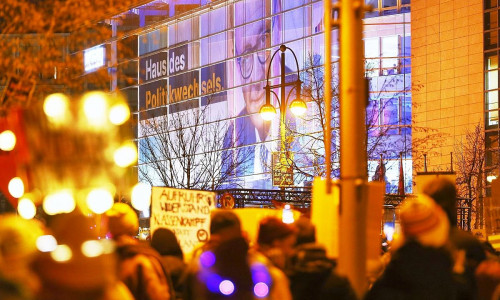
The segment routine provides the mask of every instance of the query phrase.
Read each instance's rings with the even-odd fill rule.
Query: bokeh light
[[[136,162],[137,158],[137,150],[135,144],[128,142],[123,145],[114,152],[114,160],[116,164],[117,165],[121,167],[126,167],[131,165]]]
[[[234,292],[235,288],[234,283],[229,280],[224,280],[220,283],[219,288],[220,292],[225,295],[230,295]]]
[[[268,285],[262,282],[258,282],[254,287],[254,293],[257,297],[261,298],[266,297],[269,293],[269,289]]]
[[[209,251],[204,251],[200,256],[200,263],[203,267],[208,268],[212,267],[215,264],[216,258],[213,252]]]
[[[8,184],[8,190],[12,197],[19,198],[23,196],[24,192],[24,184],[21,178],[17,177],[15,177],[11,179]]]
[[[131,203],[132,205],[136,210],[143,211],[148,209],[150,205],[151,201],[151,187],[150,185],[145,183],[140,182],[134,186],[132,190],[131,197]]]
[[[13,150],[16,144],[16,138],[15,134],[11,131],[10,130],[6,130],[1,133],[0,134],[0,150],[6,151],[10,151]]]
[[[50,253],[51,256],[54,261],[61,262],[65,262],[69,261],[72,257],[72,252],[70,247],[66,245],[58,245],[55,250]]]
[[[130,111],[128,106],[124,103],[118,103],[120,104],[115,104],[110,110],[109,115],[109,119],[112,124],[116,125],[120,125],[124,123],[129,119],[130,115]]]
[[[107,120],[107,95],[102,92],[91,92],[83,95],[83,107],[85,115],[90,125],[95,126],[102,126],[106,124]]]
[[[56,123],[64,123],[68,118],[67,116],[69,104],[69,100],[67,96],[61,93],[56,93],[50,95],[46,97],[43,105],[43,109],[45,113],[48,117],[51,122]]]
[[[293,212],[291,209],[290,205],[286,204],[283,209],[282,214],[282,222],[286,224],[289,224],[294,223],[294,219]]]
[[[39,237],[38,237],[36,241],[36,245],[38,250],[42,252],[50,252],[55,250],[57,246],[57,242],[55,238],[51,235],[43,235]]]
[[[72,212],[75,208],[76,204],[73,196],[70,190],[62,190],[55,193],[47,195],[44,200],[43,204],[43,208],[46,213],[50,215],[53,215],[61,213],[68,213]]]
[[[100,241],[94,240],[90,240],[83,242],[81,248],[82,253],[87,257],[95,257],[99,256],[103,254],[104,250],[103,246]]]
[[[88,208],[93,212],[97,214],[101,214],[105,212],[110,209],[113,205],[114,201],[113,200],[113,195],[107,189],[103,188],[96,188],[91,191],[87,196],[86,201]]]
[[[27,198],[21,198],[18,203],[17,210],[20,216],[25,219],[32,219],[36,214],[36,207],[32,200],[31,200]]]

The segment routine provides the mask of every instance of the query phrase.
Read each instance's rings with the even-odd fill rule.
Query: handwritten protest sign
[[[150,227],[152,232],[161,227],[170,229],[174,232],[184,253],[189,253],[201,242],[207,241],[209,237],[210,213],[215,207],[215,193],[210,192],[159,187],[152,187],[152,210]]]

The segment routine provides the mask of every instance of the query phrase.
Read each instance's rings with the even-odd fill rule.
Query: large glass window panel
[[[399,38],[396,34],[395,36],[388,36],[382,37],[382,41],[381,54],[382,57],[397,57],[399,53]]]
[[[244,0],[240,0],[242,1],[237,2],[234,4],[235,14],[235,26],[237,26],[241,25],[245,23],[245,19]]]
[[[485,86],[486,90],[498,89],[498,70],[494,70],[486,73],[485,80]]]
[[[247,23],[263,18],[265,15],[265,0],[245,0],[245,22]]]
[[[498,110],[493,110],[495,111],[490,111],[485,114],[487,114],[487,118],[488,126],[494,126],[498,125]]]
[[[209,64],[210,57],[210,53],[209,38],[205,38],[200,40],[200,51],[201,61],[201,65],[205,65]]]
[[[486,32],[484,36],[484,48],[485,50],[498,48],[497,47],[498,43],[498,31],[494,30],[495,31]]]
[[[168,47],[168,30],[167,26],[140,36],[139,37],[139,54],[140,56],[160,49]]]
[[[485,60],[486,70],[489,70],[498,69],[498,54],[495,50],[495,52],[493,52],[485,54]]]
[[[204,13],[199,16],[200,24],[200,37],[203,37],[209,34],[210,25],[209,27],[210,21],[210,13]]]
[[[288,0],[282,0],[283,2],[283,6],[284,10],[292,9],[296,7],[298,7],[305,4],[309,2],[309,0],[296,0],[292,1]]]
[[[490,91],[492,92],[487,92],[485,96],[486,104],[485,110],[497,110],[498,108],[498,91]]]
[[[323,21],[324,14],[323,11],[323,3],[321,2],[317,2],[312,5],[312,33],[318,33],[323,31],[324,22]]]
[[[410,97],[404,97],[402,98],[401,113],[401,123],[405,125],[411,125],[412,116],[411,113],[412,112],[411,105],[412,102]]]
[[[397,0],[382,0],[382,7],[386,8],[391,7],[396,7],[397,5]]]
[[[404,36],[402,39],[403,43],[402,48],[402,56],[411,56],[411,36]]]
[[[282,30],[283,20],[283,16],[284,15],[281,14],[274,16],[271,19],[271,45],[274,46],[283,44],[283,37],[282,33],[283,29]]]
[[[226,19],[227,21],[226,14],[226,6],[214,10],[210,12],[210,24],[209,22],[210,29],[210,33],[212,34],[223,31],[227,28]]]
[[[315,59],[314,58],[315,65],[316,63],[319,65],[323,64],[324,60],[323,58],[324,56],[324,36],[325,35],[321,34],[320,35],[316,35],[312,37],[312,54]]]
[[[284,13],[284,36],[285,42],[298,39],[304,37],[304,8],[300,8]]]
[[[488,12],[487,11],[484,15],[484,28],[485,30],[494,29],[498,27],[498,11],[496,10]]]
[[[226,57],[226,35],[225,33],[221,33],[210,37],[210,63],[213,63],[224,60]]]
[[[499,147],[499,137],[498,132],[494,131],[496,132],[488,132],[485,134],[485,138],[486,148],[491,149],[491,148],[495,148],[495,149]]]
[[[499,0],[484,0],[485,9],[487,9],[497,7],[498,1]]]
[[[368,58],[376,58],[380,56],[380,41],[378,37],[374,38],[369,38],[365,39],[365,57]]]
[[[378,9],[378,1],[380,0],[365,0],[365,2],[367,5],[371,5],[374,9]]]

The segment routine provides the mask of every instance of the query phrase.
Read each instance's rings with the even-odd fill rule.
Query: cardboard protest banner
[[[188,190],[160,187],[152,187],[152,204],[150,224],[151,234],[157,229],[161,227],[170,229],[174,232],[184,253],[191,253],[196,246],[201,242],[206,242],[209,237],[210,213],[215,207],[215,193],[195,190]]]

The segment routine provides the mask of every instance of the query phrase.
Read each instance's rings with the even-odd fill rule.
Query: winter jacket
[[[453,264],[451,256],[447,250],[427,247],[421,245],[415,241],[410,240],[403,245],[395,252],[381,277],[377,279],[366,295],[365,300],[391,299],[398,300],[415,300],[419,299],[432,300],[450,300],[456,298],[456,286],[454,281],[452,272]]]
[[[291,266],[287,271],[290,281],[290,288],[294,300],[336,299],[341,300],[355,300],[356,296],[350,285],[349,281],[345,278],[338,275],[335,271],[336,262],[330,259],[326,255],[326,250],[320,245],[314,243],[302,244],[296,249],[296,253],[291,260]]]
[[[119,258],[119,277],[126,285],[136,300],[166,300],[175,299],[173,296],[173,290],[168,272],[162,267],[160,255],[151,248],[141,244],[136,241],[129,239],[122,240],[118,239],[116,252]]]

